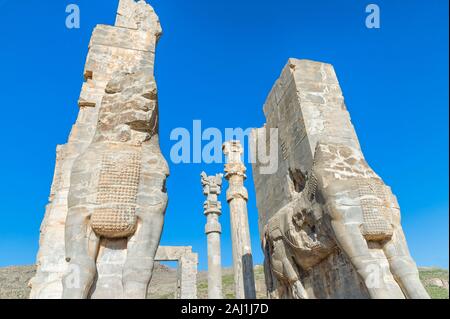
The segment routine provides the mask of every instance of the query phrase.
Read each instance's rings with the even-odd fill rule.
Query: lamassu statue
[[[260,162],[255,163],[253,171],[257,200],[261,238],[265,256],[265,271],[268,294],[271,298],[372,298],[380,299],[401,298],[430,298],[419,278],[419,272],[410,254],[401,224],[399,203],[391,190],[366,162],[353,126],[333,67],[328,64],[306,60],[290,59],[268,97],[264,109],[267,121],[265,127],[254,131],[255,145],[266,145],[265,151],[269,148],[268,131],[277,131],[278,170],[272,174],[265,174]]]
[[[160,151],[158,136],[158,106],[156,96],[156,85],[151,70],[142,69],[134,73],[119,73],[107,84],[105,96],[102,101],[97,128],[93,141],[84,153],[75,161],[71,175],[71,184],[68,201],[69,210],[65,228],[66,261],[70,264],[69,269],[79,269],[78,285],[74,285],[73,274],[69,272],[63,280],[64,291],[63,298],[87,298],[96,274],[96,261],[101,238],[112,239],[127,238],[127,259],[123,269],[123,293],[125,298],[145,298],[152,273],[155,255],[159,244],[164,221],[164,215],[168,201],[165,184],[169,172],[168,166]]]
[[[294,201],[283,208],[269,221],[265,234],[265,245],[271,268],[280,285],[278,289],[282,298],[298,298],[305,299],[309,297],[302,284],[301,274],[315,266],[331,254],[336,247],[343,249],[365,284],[370,297],[378,299],[406,298],[429,298],[419,278],[417,268],[409,253],[400,222],[400,211],[396,198],[390,190],[368,165],[360,152],[347,146],[332,144],[318,144],[313,169],[307,174],[305,186]],[[379,252],[384,254],[385,258],[380,258]]]

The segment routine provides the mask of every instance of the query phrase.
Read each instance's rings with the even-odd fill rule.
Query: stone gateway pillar
[[[266,151],[270,147],[266,133],[273,129],[278,129],[278,143],[272,146],[278,149],[278,170],[272,174],[263,174],[264,163],[257,162],[253,168],[253,172],[259,217],[261,240],[264,248],[267,290],[271,298],[288,299],[355,299],[366,298],[379,299],[430,298],[419,279],[419,272],[410,254],[400,220],[400,207],[393,192],[367,163],[352,124],[333,65],[307,60],[290,59],[268,97],[264,109],[267,122],[264,127],[253,132],[255,145],[266,143]]]
[[[154,72],[155,50],[162,31],[158,17],[152,7],[144,1],[120,0],[115,25],[98,25],[92,35],[85,67],[83,85],[78,104],[80,108],[78,117],[66,145],[58,147],[56,168],[48,206],[42,224],[36,276],[32,280],[31,299],[141,299],[146,298],[147,289],[152,276],[155,257],[159,244],[168,199],[165,186],[169,171],[168,165],[160,150],[159,139],[158,93]]]
[[[222,299],[222,280],[221,257],[221,225],[219,221],[219,217],[221,214],[221,202],[217,200],[221,192],[223,174],[219,174],[215,176],[208,176],[204,171],[201,175],[201,180],[204,194],[207,198],[204,204],[204,213],[207,218],[207,223],[205,227],[205,232],[207,236],[208,264],[208,299]]]
[[[197,293],[198,256],[198,254],[193,252],[191,246],[183,247],[160,246],[154,259],[159,262],[164,261],[174,261],[178,263],[177,276],[177,288],[175,296],[176,299],[187,299],[189,300],[198,298]]]
[[[225,166],[226,178],[229,182],[229,188],[227,192],[227,201],[230,207],[231,228],[233,255],[233,264],[236,299],[256,299],[255,282],[254,278],[252,252],[251,247],[247,208],[248,194],[247,190],[244,185],[244,181],[246,178],[246,168],[241,159],[243,152],[243,148],[239,141],[232,141],[224,144],[223,149],[224,153],[227,157],[227,163]]]

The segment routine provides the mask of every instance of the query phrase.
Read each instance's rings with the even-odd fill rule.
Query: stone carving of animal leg
[[[271,299],[279,299],[277,288],[279,284],[276,277],[274,275],[271,270],[272,269],[271,254],[271,247],[270,240],[267,235],[262,238],[262,249],[264,253],[264,276],[267,289],[267,297]],[[264,233],[266,233],[266,226]]]
[[[384,245],[384,251],[389,261],[391,271],[406,295],[410,299],[431,299],[420,280],[418,271],[416,265],[409,252],[404,234],[400,224],[397,224],[394,230],[394,234],[391,240]]]
[[[157,174],[149,175],[143,174],[143,191],[138,195],[139,209],[137,210],[138,220],[138,227],[135,234],[128,240],[127,255],[127,259],[124,266],[123,277],[124,297],[131,299],[146,299],[148,286],[151,280],[154,264],[154,258],[159,245],[164,222],[164,215],[168,202],[168,198],[163,187],[166,176],[157,177]],[[160,185],[154,187],[148,185]]]
[[[87,299],[92,285],[96,275],[96,261],[100,240],[98,236],[93,231],[90,225],[90,217],[87,208],[74,208],[69,210],[68,216],[66,222],[65,242],[66,252],[66,259],[69,264],[68,269],[63,279],[63,299]]]
[[[345,220],[345,214],[336,213],[336,209],[330,208],[335,211],[331,224],[338,244],[347,255],[360,276],[366,284],[369,294],[372,299],[404,299],[404,295],[398,286],[386,285],[383,272],[387,270],[381,268],[378,260],[371,255],[366,239],[363,236],[360,229],[360,224],[351,221]]]
[[[275,273],[279,282],[285,284],[287,291],[292,290],[290,293],[294,299],[308,299],[307,294],[302,284],[299,279],[298,275],[293,266],[294,262],[287,253],[285,245],[282,240],[275,240],[273,243],[273,248],[271,260],[272,260],[272,266]]]

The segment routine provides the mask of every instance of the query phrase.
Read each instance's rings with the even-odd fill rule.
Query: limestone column
[[[221,202],[217,199],[221,192],[223,174],[219,174],[215,176],[208,176],[204,171],[201,175],[201,180],[204,194],[207,198],[204,204],[204,213],[207,218],[207,223],[205,227],[205,232],[207,236],[208,256],[208,299],[222,299],[222,280],[221,257],[221,242],[220,238],[221,234],[221,225],[219,221],[219,217],[221,214]]]
[[[233,264],[236,299],[256,299],[255,282],[254,278],[253,265],[247,207],[248,193],[244,185],[244,181],[246,178],[246,168],[241,159],[243,152],[243,147],[239,141],[232,141],[224,143],[223,148],[224,153],[227,158],[227,162],[225,166],[226,178],[229,182],[229,188],[227,192],[227,201],[230,207],[231,229],[233,256]]]

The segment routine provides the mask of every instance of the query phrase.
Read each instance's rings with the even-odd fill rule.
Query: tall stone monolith
[[[265,149],[270,149],[268,134],[270,130],[278,130],[278,139],[275,145],[278,156],[278,170],[272,174],[265,174],[262,168],[266,165],[258,162],[254,165],[253,170],[260,224],[260,232],[265,254],[266,282],[269,296],[273,298],[378,298],[430,298],[419,279],[418,270],[410,254],[400,220],[400,209],[396,198],[391,189],[370,167],[366,161],[350,118],[334,68],[329,64],[305,60],[290,59],[268,96],[264,109],[267,122],[264,128],[254,131],[255,145],[265,145]]]
[[[165,182],[169,172],[167,164],[159,149],[157,85],[154,76],[154,65],[156,45],[162,32],[159,20],[152,7],[144,1],[120,0],[115,26],[98,25],[93,32],[84,72],[85,79],[79,99],[79,114],[66,145],[58,147],[55,173],[45,217],[42,221],[37,275],[31,282],[32,287],[31,298],[43,299],[52,298],[82,299],[87,298],[115,299],[120,298],[145,298],[152,273],[155,255],[159,244],[167,201]]]

